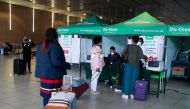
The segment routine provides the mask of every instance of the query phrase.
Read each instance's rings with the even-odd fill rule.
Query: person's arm
[[[128,48],[129,50],[129,46],[128,44],[122,53],[121,56],[124,62],[126,62],[128,59],[128,50],[129,52]]]
[[[58,68],[66,69],[67,68],[67,64],[65,58],[64,53],[62,49],[59,45],[54,43],[55,44],[51,44],[52,47],[50,51],[50,56],[52,63],[55,67],[60,67]]]
[[[144,59],[146,61],[147,60],[147,56],[143,54],[143,52],[141,48],[139,46],[139,53],[140,59]]]
[[[117,61],[121,58],[119,54],[117,53],[115,53],[115,61]]]

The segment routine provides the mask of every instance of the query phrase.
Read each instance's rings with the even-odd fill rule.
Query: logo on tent
[[[179,32],[177,31],[182,32],[190,32],[190,28],[186,28],[182,27],[176,28],[171,27],[169,30],[172,32]]]
[[[103,28],[103,31],[106,32],[114,32],[118,31],[118,28]]]
[[[58,29],[57,32],[68,32],[70,30],[66,29]]]

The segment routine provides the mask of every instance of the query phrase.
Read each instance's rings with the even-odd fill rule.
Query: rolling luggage
[[[19,75],[24,74],[24,63],[22,59],[14,59],[14,64],[13,62],[14,66],[13,64],[14,69],[13,67],[14,73],[14,74],[18,74]]]
[[[146,100],[148,95],[148,81],[144,80],[136,80],[135,83],[135,90],[134,95],[135,99],[140,100]]]
[[[73,79],[72,82],[72,92],[76,93],[76,98],[78,99],[89,87],[88,83],[83,79],[79,78],[81,79]]]
[[[76,109],[76,98],[75,93],[69,92],[59,91],[61,92],[53,92],[48,104],[47,104],[45,109]]]

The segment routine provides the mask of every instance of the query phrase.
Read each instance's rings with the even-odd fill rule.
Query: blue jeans
[[[128,95],[134,94],[135,82],[137,80],[139,73],[139,69],[138,68],[133,66],[129,64],[125,64],[124,72],[123,77],[123,85],[122,90],[123,94]]]
[[[50,99],[50,97],[43,97],[43,106],[46,106],[48,103]]]

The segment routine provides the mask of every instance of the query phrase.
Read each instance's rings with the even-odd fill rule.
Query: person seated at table
[[[110,84],[110,88],[115,88],[117,91],[119,88],[118,84],[115,83],[118,83],[119,79],[118,81],[119,77],[120,73],[119,75],[120,72],[119,71],[120,69],[121,59],[120,55],[116,52],[115,47],[111,46],[113,47],[110,47],[110,54],[108,56],[109,62],[111,66],[111,70],[110,73],[111,77]]]

